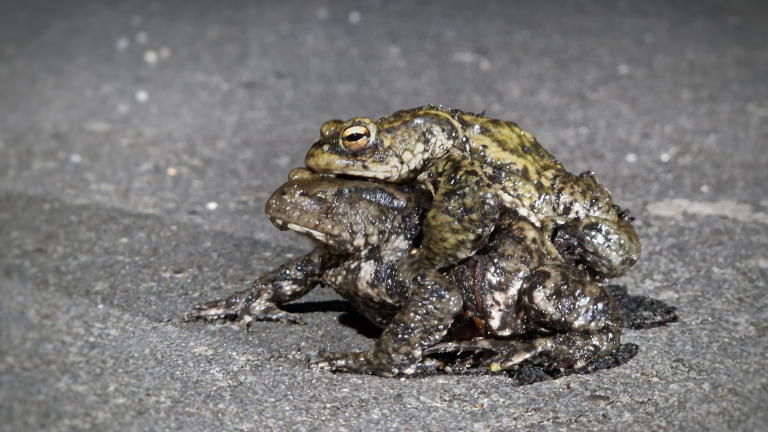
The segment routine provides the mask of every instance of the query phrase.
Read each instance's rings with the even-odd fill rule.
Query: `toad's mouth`
[[[291,223],[286,224],[287,229],[291,230],[300,234],[305,234],[309,235],[317,240],[324,242],[324,243],[328,241],[328,235],[319,231],[304,227]]]
[[[282,230],[290,230],[300,234],[306,235],[316,240],[326,244],[330,244],[343,243],[345,233],[340,232],[322,231],[293,223],[277,218],[271,218],[272,221],[275,226]]]

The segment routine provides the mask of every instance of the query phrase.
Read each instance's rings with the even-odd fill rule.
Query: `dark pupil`
[[[352,141],[354,142],[359,141],[365,138],[366,138],[366,134],[360,133],[352,133],[348,135],[344,138],[348,141]]]

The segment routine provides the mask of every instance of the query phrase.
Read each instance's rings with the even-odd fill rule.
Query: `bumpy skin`
[[[496,228],[487,245],[473,258],[441,275],[423,256],[423,251],[414,248],[419,230],[419,220],[430,206],[430,196],[418,188],[374,182],[320,178],[304,170],[293,170],[290,181],[275,192],[268,202],[267,212],[276,226],[301,233],[315,240],[318,249],[258,278],[252,288],[221,300],[199,305],[190,317],[197,318],[225,317],[238,319],[245,327],[253,320],[274,320],[300,322],[297,318],[280,310],[277,305],[296,299],[320,283],[330,286],[385,331],[370,351],[358,353],[320,353],[325,359],[314,367],[383,375],[407,374],[436,367],[436,362],[424,356],[444,352],[475,351],[483,355],[472,357],[470,363],[485,363],[495,370],[511,368],[521,363],[546,365],[554,367],[579,366],[614,349],[619,343],[621,320],[611,297],[593,282],[587,272],[563,262],[556,251],[548,250],[540,229],[523,217],[510,217]]]
[[[267,204],[267,212],[275,226],[303,234],[314,240],[318,249],[260,277],[250,290],[236,293],[225,299],[197,306],[190,318],[235,318],[246,327],[252,320],[275,320],[299,322],[298,318],[278,309],[279,305],[304,295],[318,283],[330,286],[368,318],[385,329],[371,351],[349,354],[325,354],[328,362],[318,366],[353,372],[370,373],[388,376],[414,373],[429,365],[422,362],[422,351],[442,340],[462,304],[460,290],[424,259],[420,251],[412,249],[413,241],[420,229],[420,218],[432,200],[427,192],[412,187],[317,177],[305,170],[292,171],[289,181],[274,193]]]
[[[424,249],[427,259],[442,268],[452,265],[474,254],[485,242],[502,215],[525,218],[545,230],[547,239],[561,233],[561,240],[547,245],[561,252],[564,260],[590,265],[596,273],[611,277],[622,274],[638,260],[641,245],[629,222],[628,213],[613,205],[610,194],[588,171],[577,176],[570,173],[529,134],[514,123],[432,105],[397,112],[374,122],[366,118],[355,118],[348,121],[332,120],[322,126],[320,140],[313,144],[305,159],[306,166],[316,172],[368,177],[396,183],[418,182],[433,192],[435,204],[424,220]]]

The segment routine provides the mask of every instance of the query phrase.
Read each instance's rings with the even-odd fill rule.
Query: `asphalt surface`
[[[0,431],[139,430],[661,430],[768,431],[768,181],[768,7],[762,1],[620,2],[274,2],[66,2],[18,0],[0,3]],[[533,134],[574,173],[591,168],[620,204],[633,210],[644,253],[636,268],[615,283],[625,288],[638,323],[653,321],[653,314],[674,306],[679,322],[624,330],[625,363],[587,373],[523,381],[507,375],[434,376],[399,379],[309,371],[306,364],[320,349],[361,350],[371,346],[373,335],[333,292],[320,288],[292,307],[308,322],[307,327],[258,322],[245,334],[229,326],[182,320],[191,305],[245,288],[255,275],[311,248],[302,238],[273,228],[263,213],[264,201],[302,159],[325,119],[376,116],[429,103],[440,104],[514,121]]]

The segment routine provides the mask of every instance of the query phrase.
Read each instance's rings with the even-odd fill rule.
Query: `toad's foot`
[[[453,354],[457,356],[457,361],[449,365],[449,369],[453,371],[460,371],[480,366],[488,367],[492,358],[515,349],[517,342],[505,340],[480,339],[478,340],[468,340],[445,342],[436,344],[424,350],[425,359],[432,355],[441,354]],[[467,353],[471,354],[466,357],[458,357]]]
[[[201,319],[211,320],[224,319],[236,321],[242,330],[247,330],[253,321],[273,321],[303,325],[304,321],[299,316],[282,310],[274,303],[254,297],[253,289],[238,292],[226,298],[195,305],[192,311],[186,316],[186,320]]]
[[[235,293],[228,297],[221,299],[198,304],[194,306],[192,311],[186,317],[187,321],[195,319],[205,319],[209,320],[220,319],[229,319],[233,320],[239,318],[243,315],[244,303],[248,295],[250,290],[246,290]]]
[[[514,349],[520,342],[504,340],[486,339],[479,339],[477,340],[454,341],[448,342],[442,342],[434,345],[424,350],[423,353],[425,356],[437,354],[451,353],[460,354],[465,352],[480,353],[490,353],[494,355]]]
[[[409,375],[436,372],[442,370],[445,365],[436,359],[426,358],[418,363],[409,365],[399,369],[383,362],[377,361],[373,359],[369,352],[341,353],[335,353],[324,351],[318,353],[324,360],[310,364],[310,368],[314,370],[329,370],[339,372],[343,372],[371,374],[389,377],[397,375]]]
[[[196,305],[193,310],[186,316],[186,320],[199,319],[205,319],[210,320],[221,319],[236,320],[241,329],[246,330],[252,321],[275,321],[287,323],[304,324],[302,319],[296,315],[279,309],[279,305],[285,304],[300,298],[318,284],[323,269],[325,256],[322,250],[316,249],[307,255],[294,259],[274,270],[264,273],[255,281],[250,289],[237,292],[226,298]]]
[[[567,367],[580,368],[593,359],[606,355],[612,351],[606,347],[612,347],[614,343],[603,339],[613,339],[613,335],[607,331],[593,334],[564,334],[539,338],[528,341],[491,340],[459,341],[439,343],[425,350],[424,355],[430,355],[448,353],[460,354],[464,352],[470,352],[474,354],[471,358],[475,364],[490,367],[492,371],[515,369],[521,365],[540,366],[550,368],[560,368]]]
[[[498,371],[517,368],[521,364],[540,366],[550,369],[569,367],[577,369],[582,367],[592,360],[607,355],[618,345],[610,331],[589,334],[564,334],[539,338],[526,342],[518,343],[506,350],[501,351],[486,362],[492,371]]]

